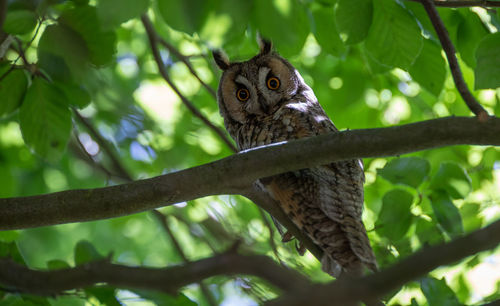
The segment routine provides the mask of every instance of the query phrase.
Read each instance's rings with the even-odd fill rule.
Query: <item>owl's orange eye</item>
[[[244,88],[240,88],[239,90],[238,88],[237,95],[236,93],[238,99],[243,102],[247,101],[249,99],[250,95],[249,91],[248,90]]]
[[[270,77],[267,81],[267,87],[272,90],[275,90],[279,88],[280,84],[280,82],[278,78],[274,77]]]

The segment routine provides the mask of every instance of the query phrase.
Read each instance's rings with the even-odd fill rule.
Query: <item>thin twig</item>
[[[15,49],[13,46],[12,48],[18,53],[19,57],[23,60],[24,64],[25,65],[29,65],[29,63],[25,55],[25,49],[26,51],[29,47],[29,45],[28,44],[24,50],[23,48],[22,41],[18,38],[17,37],[13,39],[16,41],[18,49]]]
[[[180,214],[179,213],[175,213],[170,215],[175,218],[176,218],[177,221],[182,223],[186,225],[194,235],[208,246],[213,253],[217,253],[217,249],[207,237],[205,234],[200,235],[196,234],[193,233],[192,222],[189,221]]]
[[[469,90],[463,76],[455,54],[456,53],[455,48],[449,37],[448,33],[438,13],[432,0],[420,0],[426,11],[432,23],[447,57],[451,72],[457,89],[471,111],[478,117],[480,121],[485,121],[488,119],[489,115],[483,107],[482,107]]]
[[[434,3],[435,6],[444,7],[456,8],[461,7],[472,7],[476,6],[483,7],[500,7],[500,1],[477,0],[466,0],[462,1],[458,0],[435,0]],[[407,0],[410,1],[417,2],[421,2],[421,0]]]
[[[276,258],[279,262],[280,264],[284,264],[283,263],[279,255],[279,253],[276,244],[274,240],[274,234],[273,225],[269,221],[265,211],[259,205],[258,209],[262,219],[269,232],[269,240],[271,248]]]
[[[74,110],[74,114],[76,119],[86,128],[92,137],[99,145],[101,149],[105,152],[112,162],[113,168],[116,172],[115,176],[119,177],[128,182],[133,181],[132,177],[127,170],[122,164],[117,154],[114,149],[110,146],[109,141],[104,138],[94,127],[87,118],[83,117],[77,110]]]
[[[97,162],[87,151],[84,146],[81,142],[78,136],[75,131],[73,139],[69,143],[68,147],[74,152],[75,156],[76,156],[94,168],[98,170],[106,175],[108,179],[114,176],[111,172],[102,165]]]
[[[167,42],[167,41],[160,37],[158,37],[158,41],[171,53],[177,58],[185,64],[191,73],[210,94],[216,99],[216,94],[214,89],[201,79],[189,60],[189,58],[181,53],[171,44]]]
[[[177,240],[168,223],[167,217],[157,210],[153,210],[152,212],[154,216],[160,223],[165,232],[169,237],[173,245],[179,256],[180,256],[184,263],[189,263],[190,261],[185,254],[181,246]],[[213,305],[213,306],[217,305],[217,302],[212,294],[209,290],[207,286],[202,281],[198,282],[198,283],[202,292],[206,299],[209,305]]]
[[[279,221],[298,241],[307,248],[312,255],[316,257],[318,261],[321,261],[323,256],[323,250],[309,237],[298,227],[292,221],[278,204],[276,200],[272,199],[268,194],[255,185],[249,187],[245,190],[241,191],[242,195],[243,195],[252,201],[261,208],[265,210]]]
[[[147,34],[150,44],[153,56],[158,67],[160,73],[164,79],[178,96],[186,107],[197,117],[206,125],[216,133],[228,146],[233,152],[237,152],[237,149],[233,143],[228,137],[226,133],[220,128],[216,126],[205,117],[194,105],[194,104],[183,95],[170,78],[166,70],[161,57],[158,47],[158,36],[154,29],[152,24],[148,17],[145,14],[141,16],[141,20],[146,30]]]
[[[34,34],[24,49],[21,46],[21,42],[18,38],[17,40],[19,44],[19,49],[17,58],[13,62],[8,70],[4,74],[0,76],[0,81],[2,80],[16,68],[23,68],[27,70],[31,74],[35,74],[39,73],[35,64],[29,64],[26,59],[24,55],[33,42],[37,36],[41,27],[43,20],[41,17],[39,20]],[[16,65],[18,60],[22,57],[25,63],[25,66],[20,65]],[[7,39],[14,41],[13,36],[7,36]],[[0,51],[0,58],[2,58],[2,55]],[[2,44],[0,38],[0,47]],[[43,75],[42,73],[42,77],[47,78]],[[1,26],[0,28],[0,34],[1,32]]]

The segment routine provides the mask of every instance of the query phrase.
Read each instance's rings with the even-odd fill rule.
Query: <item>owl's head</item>
[[[223,70],[218,90],[218,101],[221,114],[224,118],[227,127],[245,123],[250,118],[270,116],[282,106],[292,100],[301,89],[309,89],[296,69],[286,60],[273,51],[270,41],[259,39],[260,50],[259,54],[247,61],[241,62],[231,62],[221,51],[214,51],[213,56],[219,68]]]

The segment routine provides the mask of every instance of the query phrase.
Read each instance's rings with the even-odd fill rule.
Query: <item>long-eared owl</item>
[[[260,53],[248,61],[231,63],[221,51],[214,51],[214,58],[217,64],[223,71],[218,90],[218,105],[227,130],[238,146],[239,151],[268,144],[318,135],[338,131],[318,102],[311,88],[306,84],[297,70],[286,60],[273,51],[271,43],[265,40],[260,40]],[[265,180],[264,187],[296,225],[312,239],[324,252],[322,263],[323,270],[334,276],[338,276],[344,272],[353,275],[361,275],[366,267],[372,270],[378,269],[362,220],[364,172],[360,160],[348,160],[281,174]]]

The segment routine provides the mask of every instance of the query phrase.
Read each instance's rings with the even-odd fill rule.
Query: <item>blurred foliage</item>
[[[446,116],[470,114],[453,83],[434,29],[419,2],[384,0],[252,0],[154,0],[9,0],[3,31],[15,39],[0,61],[0,197],[24,196],[78,188],[93,188],[125,181],[112,155],[133,179],[146,178],[220,159],[232,153],[224,143],[182,105],[179,98],[160,78],[139,16],[148,13],[159,35],[185,55],[201,79],[215,89],[220,75],[211,59],[210,49],[223,47],[232,60],[243,60],[255,55],[258,49],[255,39],[257,32],[273,41],[276,49],[299,70],[339,129],[374,128]],[[486,225],[500,217],[500,149],[461,146],[414,153],[410,157],[366,159],[366,205],[364,220],[381,268],[426,246],[444,242]],[[144,213],[115,219],[14,231],[0,231],[0,253],[32,268],[61,268],[109,256],[113,261],[130,265],[162,266],[179,264],[183,261],[159,223],[150,214]],[[187,257],[194,260],[226,250],[237,238],[243,241],[242,252],[267,254],[306,274],[314,281],[330,281],[311,254],[299,257],[292,242],[284,245],[256,206],[240,196],[213,196],[161,209]],[[490,113],[500,114],[500,57],[499,14],[480,8],[438,8],[457,51],[466,82],[477,89],[474,94]],[[440,269],[388,296],[390,305],[458,305],[498,299],[500,250],[482,253]],[[71,292],[58,298],[43,298],[0,291],[0,303],[11,305],[189,305],[209,303],[197,284],[185,287],[177,297],[147,291],[130,291],[101,286]],[[214,277],[205,282],[217,303],[228,305],[252,305],[277,296],[276,289],[253,277]],[[214,97],[204,89],[177,56],[162,49],[162,60],[175,84],[214,124],[222,125]],[[99,134],[110,149],[105,148],[94,133]],[[277,249],[274,253],[270,239],[274,240]],[[74,114],[78,111],[89,125]]]

